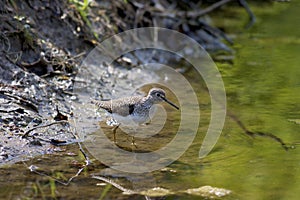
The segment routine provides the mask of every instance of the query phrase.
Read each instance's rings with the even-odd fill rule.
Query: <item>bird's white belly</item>
[[[151,119],[146,115],[133,115],[123,116],[116,114],[112,114],[112,118],[124,126],[139,126],[139,125],[147,122]]]

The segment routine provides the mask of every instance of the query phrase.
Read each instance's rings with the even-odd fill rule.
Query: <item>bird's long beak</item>
[[[163,100],[169,104],[174,107],[178,110],[179,110],[179,107],[177,106],[173,103],[167,99],[163,97],[161,97]]]

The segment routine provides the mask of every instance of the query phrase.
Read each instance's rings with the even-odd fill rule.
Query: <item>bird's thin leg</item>
[[[136,149],[137,147],[137,146],[135,142],[135,136],[137,129],[137,127],[133,127],[134,133],[131,138],[131,145],[135,147]],[[133,149],[132,150],[133,152]]]
[[[113,133],[113,138],[115,144],[116,142],[116,132],[120,125],[120,123],[118,124],[112,129]]]
[[[137,145],[136,145],[134,136],[132,136],[132,141],[131,145],[135,147],[136,149],[137,147]]]

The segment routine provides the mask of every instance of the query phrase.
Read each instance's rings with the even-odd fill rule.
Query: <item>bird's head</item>
[[[149,97],[151,98],[153,102],[158,103],[163,101],[166,102],[172,106],[179,110],[179,107],[177,106],[166,98],[166,95],[164,90],[159,88],[153,88],[149,91],[148,96]]]

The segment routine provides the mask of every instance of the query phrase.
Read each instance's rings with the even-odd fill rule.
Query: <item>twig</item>
[[[125,188],[119,184],[115,182],[111,179],[106,178],[102,176],[100,176],[92,175],[92,178],[97,179],[103,181],[112,185],[118,189],[129,194],[133,194],[137,193],[132,190]]]
[[[197,18],[207,14],[207,13],[211,12],[217,8],[227,3],[234,0],[221,0],[210,6],[206,8],[200,10],[194,11],[182,11],[171,13],[166,10],[156,9],[155,7],[154,14],[165,17],[176,18],[180,17]],[[159,11],[159,13],[157,12],[155,12],[155,11]]]
[[[151,11],[153,11],[153,14],[164,17],[175,18],[198,18],[205,15],[226,4],[234,0],[222,0],[212,4],[212,5],[200,10],[186,11],[171,12],[166,9],[162,10],[162,9],[155,8]],[[243,8],[244,7],[250,18],[250,22],[248,23],[246,27],[247,29],[251,27],[255,22],[256,20],[255,16],[248,5],[249,4],[245,1],[247,0],[237,0],[240,4]]]
[[[48,175],[42,172],[36,171],[37,167],[33,165],[29,166],[29,167],[23,162],[25,166],[29,169],[30,169],[30,171],[35,173],[39,175],[45,176],[50,178],[61,184],[66,186],[70,184],[73,179],[79,176],[82,171],[91,163],[87,155],[83,149],[80,143],[81,142],[77,142],[78,145],[80,150],[83,155],[85,159],[85,162],[86,164],[78,170],[76,174],[70,178],[69,178],[67,182],[64,182],[54,177]],[[62,120],[64,121],[59,121],[37,127],[33,127],[36,128],[41,128],[49,126],[54,124],[63,123],[68,123],[68,121],[66,121]],[[75,139],[79,139],[77,135],[73,132],[71,130],[71,132]],[[30,133],[29,132],[35,129],[33,129],[33,128],[29,130],[23,135]]]
[[[203,27],[203,29],[204,29],[210,33],[212,35],[216,35],[216,37],[220,36],[225,39],[225,40],[231,44],[233,44],[233,41],[222,31],[220,29],[209,26],[207,23],[203,22],[201,22],[201,23]]]
[[[206,8],[198,11],[189,11],[184,14],[188,17],[195,18],[196,18],[204,15],[210,12],[211,12],[221,6],[233,0],[221,0]]]
[[[246,25],[246,29],[250,28],[256,21],[255,15],[253,13],[249,7],[246,1],[247,0],[239,0],[239,3],[244,7],[250,18],[250,20],[248,24]]]
[[[28,137],[28,134],[32,131],[39,128],[44,128],[52,125],[64,123],[68,123],[68,121],[64,120],[60,120],[62,121],[57,121],[49,123],[50,124],[41,125],[34,127],[26,131],[22,136],[22,138],[24,138]]]
[[[38,112],[38,106],[34,104],[34,103],[29,100],[25,99],[22,97],[14,95],[9,94],[6,92],[3,93],[4,92],[0,91],[0,93],[2,93],[6,96],[8,97],[12,97],[11,98],[19,100],[19,101],[21,104],[22,105],[28,106],[27,107],[32,109],[33,111]]]
[[[91,162],[85,151],[84,151],[80,142],[78,142],[77,143],[79,147],[80,152],[82,153],[85,159],[86,165],[87,167]],[[80,141],[80,139],[76,133],[77,132],[76,129],[76,120],[74,120],[74,122],[75,134],[72,130],[71,132],[74,138],[78,140],[79,141]]]
[[[37,171],[38,166],[37,168],[35,165],[32,165],[28,167],[28,166],[24,161],[23,163],[30,171],[42,176],[45,176],[50,178],[61,184],[66,186],[69,185],[74,178],[78,177],[83,170],[86,166],[84,166],[78,170],[78,171],[75,175],[70,178],[69,178],[67,182],[64,182],[45,173]]]

